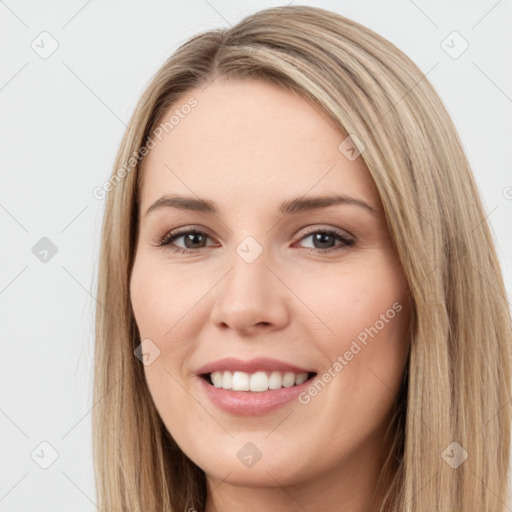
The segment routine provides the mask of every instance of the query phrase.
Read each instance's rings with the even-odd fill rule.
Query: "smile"
[[[221,388],[226,390],[239,391],[264,392],[270,390],[275,390],[283,388],[290,388],[301,384],[313,377],[315,373],[300,372],[302,373],[273,371],[257,371],[254,373],[249,373],[241,371],[216,371],[202,375],[210,384],[217,388]]]
[[[257,371],[252,374],[240,371],[232,372],[225,370],[199,375],[198,380],[202,391],[212,404],[225,412],[238,416],[257,416],[271,413],[287,404],[297,402],[300,394],[306,391],[318,373],[302,373],[270,371],[272,372]],[[226,380],[226,388],[224,388],[224,380]]]

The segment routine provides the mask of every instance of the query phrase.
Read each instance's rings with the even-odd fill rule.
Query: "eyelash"
[[[193,228],[187,228],[186,230],[176,231],[167,233],[163,238],[156,240],[157,247],[162,247],[173,251],[173,252],[185,254],[192,254],[207,247],[195,249],[186,249],[179,247],[171,246],[171,243],[185,235],[192,234],[205,235],[209,238],[209,235],[203,231]],[[334,236],[343,242],[344,245],[338,247],[325,249],[305,248],[306,252],[319,253],[324,253],[337,252],[346,248],[354,245],[355,241],[352,239],[345,236],[337,230],[330,228],[325,228],[321,229],[315,228],[307,232],[300,240],[302,240],[314,234],[320,233]]]

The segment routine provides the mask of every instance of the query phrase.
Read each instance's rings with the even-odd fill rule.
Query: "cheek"
[[[208,318],[207,301],[202,300],[212,285],[207,278],[196,273],[192,274],[178,271],[177,268],[157,262],[145,261],[141,260],[135,262],[131,277],[130,290],[133,312],[141,340],[148,339],[157,346],[158,357],[151,364],[144,367],[150,389],[155,398],[160,397],[161,393],[171,394],[174,389],[176,382],[173,377],[184,382],[191,371],[190,358],[196,349],[201,327]],[[164,403],[169,403],[165,396]]]
[[[403,374],[409,345],[408,332],[410,316],[409,296],[405,280],[400,268],[386,259],[376,259],[371,266],[346,268],[342,273],[332,273],[319,293],[310,293],[308,305],[322,320],[322,333],[328,333],[316,338],[317,346],[326,357],[326,364],[323,370],[326,382],[333,382],[333,388],[337,389],[336,396],[360,400],[369,400],[367,404],[373,403],[376,408],[379,402],[387,404],[399,387]]]
[[[190,323],[187,323],[187,311],[190,311],[192,298],[189,294],[183,293],[180,277],[173,271],[172,280],[161,266],[136,261],[131,275],[130,290],[132,307],[141,340],[150,340],[153,356],[150,364],[144,364],[144,371],[149,390],[155,406],[169,431],[176,431],[176,424],[170,425],[169,419],[176,408],[182,412],[183,403],[187,403],[187,393],[179,383],[184,381],[182,372],[186,372],[185,365],[188,356],[194,349]],[[195,287],[189,283],[190,290]],[[182,422],[177,422],[179,428]]]
[[[316,275],[314,282],[304,283],[304,287],[297,292],[298,296],[305,297],[308,305],[317,318],[322,321],[326,347],[338,346],[343,349],[345,342],[351,341],[359,336],[364,342],[365,332],[375,326],[379,332],[388,334],[392,337],[400,331],[402,323],[407,323],[406,301],[408,296],[406,284],[400,269],[389,265],[386,259],[375,259],[371,265],[353,265],[338,272],[330,272],[324,276]]]
[[[191,320],[197,321],[198,315],[201,311],[200,299],[208,291],[208,282],[186,274],[174,268],[158,263],[140,263],[136,262],[133,269],[130,285],[131,300],[134,314],[141,338],[154,338],[166,343],[175,342],[189,337],[194,330]]]

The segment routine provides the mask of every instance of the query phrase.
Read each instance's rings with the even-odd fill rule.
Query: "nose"
[[[263,253],[254,262],[249,263],[235,253],[233,260],[232,268],[216,287],[217,293],[211,313],[211,320],[214,325],[224,330],[231,328],[239,334],[249,336],[257,333],[268,332],[284,328],[289,322],[289,312],[288,307],[291,302],[291,293],[275,271],[268,267]]]

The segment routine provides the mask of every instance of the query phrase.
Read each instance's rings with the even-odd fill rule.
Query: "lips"
[[[245,360],[234,358],[224,358],[207,364],[201,367],[196,373],[200,376],[204,376],[217,371],[229,371],[233,372],[238,371],[251,374],[260,371],[264,371],[292,372],[296,374],[307,373],[317,373],[314,369],[303,367],[293,365],[285,362],[270,358],[261,357],[249,360]]]
[[[202,366],[197,372],[197,376],[204,392],[216,406],[225,411],[235,415],[257,415],[270,413],[280,407],[292,402],[311,382],[318,372],[308,368],[269,358],[261,357],[246,361],[235,358],[225,358]]]

